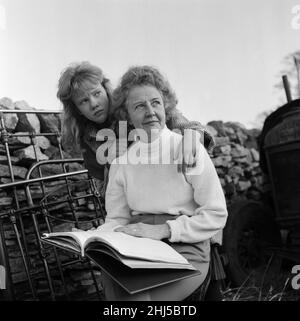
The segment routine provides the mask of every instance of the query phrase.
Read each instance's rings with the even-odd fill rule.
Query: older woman
[[[147,66],[130,68],[124,75],[119,86],[115,91],[114,96],[117,106],[116,112],[121,114],[136,128],[136,136],[140,137],[128,150],[125,154],[115,160],[110,168],[109,181],[106,194],[106,205],[107,215],[105,225],[112,227],[122,225],[114,230],[136,236],[164,240],[180,253],[195,267],[201,271],[199,275],[134,295],[129,295],[104,273],[103,278],[103,285],[107,300],[181,300],[187,297],[201,285],[207,274],[210,257],[210,241],[225,225],[227,214],[225,198],[214,166],[203,145],[195,167],[189,169],[184,173],[178,170],[177,164],[171,163],[171,155],[180,144],[182,136],[169,130],[166,126],[166,114],[176,104],[173,92],[166,80],[157,69]]]

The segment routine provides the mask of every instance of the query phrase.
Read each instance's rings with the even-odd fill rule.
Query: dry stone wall
[[[216,145],[210,153],[211,158],[214,164],[224,191],[228,205],[236,201],[244,199],[250,199],[260,201],[264,195],[270,191],[270,186],[267,179],[261,170],[259,163],[260,156],[258,150],[257,139],[260,133],[259,129],[246,129],[243,125],[236,122],[232,122],[212,121],[207,124],[207,130],[214,136]]]
[[[9,151],[15,182],[24,180],[30,168],[36,161],[35,149],[39,161],[61,158],[56,135],[50,136],[46,133],[59,133],[61,129],[61,118],[56,114],[30,114],[4,113],[4,123],[8,133],[8,141]],[[0,217],[4,232],[5,244],[8,254],[10,266],[10,271],[14,287],[16,298],[22,300],[31,297],[30,289],[27,280],[22,257],[12,223],[6,214]],[[30,192],[34,205],[39,205],[42,199],[47,195],[47,201],[67,199],[69,191],[75,197],[88,194],[90,191],[86,173],[69,178],[69,189],[67,189],[65,180],[61,179],[44,183],[43,190],[40,183],[30,184]],[[49,291],[42,262],[38,251],[36,237],[34,231],[33,222],[29,212],[24,211],[16,216],[18,229],[21,233],[21,222],[18,217],[22,216],[22,223],[25,230],[26,246],[28,250],[30,270],[38,276],[34,278],[34,286],[38,291],[38,297],[49,297]],[[12,182],[4,140],[2,126],[0,127],[0,215],[12,209],[22,209],[28,206],[27,198],[23,187],[19,187],[15,190],[2,188],[4,184]],[[96,292],[89,268],[87,264],[77,263],[66,270],[66,284],[72,298],[81,298]],[[72,204],[80,222],[80,228],[88,229],[94,226],[87,221],[95,217],[94,213],[95,205],[90,198],[81,198]],[[33,110],[25,101],[14,102],[8,98],[1,98],[0,103],[1,109],[18,110],[22,109]],[[72,213],[68,203],[64,203],[52,208],[51,214],[63,219],[72,219]],[[50,176],[63,173],[63,168],[61,164],[48,164],[41,167],[42,177]],[[64,291],[57,272],[57,267],[51,274],[57,296],[63,295]],[[75,225],[68,222],[56,222],[53,227],[53,231],[71,230]],[[66,170],[72,172],[83,170],[82,162],[66,163]],[[53,251],[47,251],[47,258],[50,268],[55,268],[56,262]],[[59,257],[62,262],[69,261],[71,256],[60,250]],[[31,140],[27,133],[46,134],[41,136],[34,136],[35,151]],[[63,158],[81,157],[76,153],[72,154],[63,151]],[[41,175],[37,169],[32,172],[31,178],[37,178]],[[95,277],[99,282],[100,272],[94,268]],[[46,230],[45,222],[40,222],[41,230]],[[21,136],[13,136],[9,134],[17,134]],[[24,241],[21,234],[21,239],[24,245]]]

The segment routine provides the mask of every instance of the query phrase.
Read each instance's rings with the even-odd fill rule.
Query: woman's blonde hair
[[[118,119],[124,120],[128,120],[128,115],[126,105],[127,98],[130,90],[136,86],[146,85],[150,85],[156,88],[161,94],[164,104],[166,115],[166,120],[168,120],[170,114],[177,104],[177,99],[175,94],[166,78],[165,78],[157,68],[150,66],[136,66],[130,67],[126,73],[122,77],[120,83],[113,93],[113,102],[114,116]]]
[[[78,63],[73,63],[62,71],[58,84],[57,98],[62,102],[64,111],[62,122],[63,123],[62,130],[62,135],[63,145],[78,151],[80,150],[81,141],[84,131],[84,123],[82,120],[82,116],[79,112],[72,99],[73,95],[85,89],[86,81],[95,84],[100,83],[106,90],[109,102],[109,106],[111,105],[112,97],[112,88],[109,79],[105,78],[102,70],[98,67],[93,65],[88,62],[82,62]],[[109,114],[111,110],[109,107]]]

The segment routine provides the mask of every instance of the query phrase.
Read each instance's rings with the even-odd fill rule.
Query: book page
[[[65,250],[67,249],[77,254],[82,252],[82,250],[80,246],[75,240],[70,238],[68,239],[67,240],[65,236],[61,238],[55,237],[54,239],[48,238],[43,238],[42,241],[48,244],[53,245]]]
[[[169,245],[162,241],[146,238],[136,237],[120,232],[103,232],[95,230],[89,231],[90,237],[85,245],[93,241],[100,240],[108,244],[114,248],[123,255],[129,257],[161,262],[178,263],[185,264],[189,265],[188,261],[181,255]]]
[[[49,239],[59,244],[64,245],[64,242],[62,242],[62,238],[65,237],[71,237],[77,243],[81,250],[81,255],[84,256],[84,248],[86,241],[90,238],[90,234],[86,231],[76,231],[72,232],[61,232],[45,233],[43,234],[42,239]]]
[[[91,247],[87,245],[86,251],[87,255],[91,258],[93,258],[95,253],[100,256],[104,253],[118,260],[129,267],[134,269],[138,268],[151,269],[183,269],[196,270],[195,266],[179,263],[173,263],[149,260],[125,256],[121,254],[116,250],[110,246],[103,242],[97,242],[89,243],[94,245]],[[97,263],[102,265],[99,262]]]
[[[189,266],[189,262],[175,250],[165,242],[148,238],[136,237],[121,232],[105,231],[97,230],[66,232],[44,233],[45,237],[51,239],[59,241],[58,237],[66,236],[71,237],[79,244],[80,244],[82,256],[84,256],[84,249],[88,243],[95,241],[100,241],[109,245],[123,255],[130,258],[137,258],[151,261],[173,263],[183,264]]]

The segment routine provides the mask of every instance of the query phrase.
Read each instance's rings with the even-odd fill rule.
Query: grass
[[[275,288],[271,285],[268,290],[264,290],[258,287],[254,286],[242,286],[238,288],[227,288],[223,293],[223,297],[224,297],[223,301],[300,301],[300,295],[299,291],[293,290],[286,290],[286,286],[289,280],[287,280],[283,287],[281,291],[275,290]]]
[[[291,274],[291,268],[281,269],[279,273],[276,274],[276,276],[268,277],[268,266],[264,272],[261,280],[256,279],[253,273],[249,274],[241,286],[237,287],[232,287],[228,283],[226,287],[222,292],[223,296],[223,301],[300,301],[300,289],[298,290],[293,289],[291,285],[291,280],[295,275]]]

